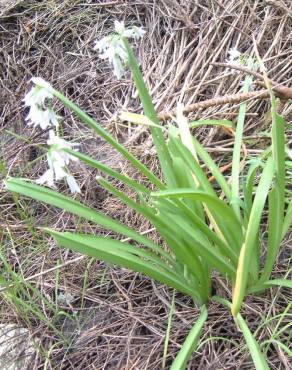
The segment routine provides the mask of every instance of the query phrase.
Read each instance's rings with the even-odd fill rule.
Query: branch
[[[185,114],[201,109],[205,109],[214,106],[222,105],[230,103],[239,103],[251,99],[261,99],[269,97],[269,93],[268,90],[261,90],[256,92],[242,93],[235,94],[231,95],[228,95],[199,102],[189,105],[184,107],[183,112]],[[164,121],[176,115],[176,110],[171,110],[173,111],[165,112],[163,111],[158,113],[158,116],[161,121]],[[292,99],[292,93],[291,96]]]

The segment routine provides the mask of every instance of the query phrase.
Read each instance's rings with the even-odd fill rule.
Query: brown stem
[[[269,97],[269,93],[268,90],[262,90],[255,92],[241,93],[230,95],[228,95],[199,102],[189,105],[184,107],[183,112],[185,114],[201,109],[209,108],[209,107],[231,103],[239,103],[246,100],[251,99],[261,99]],[[164,112],[157,113],[160,120],[164,121],[176,115],[176,111]]]
[[[239,103],[251,99],[263,99],[269,97],[269,91],[265,89],[260,91],[228,95],[199,102],[184,107],[183,112],[185,114],[201,109],[209,108],[209,107],[231,103]],[[230,68],[244,72],[254,76],[259,79],[254,83],[262,87],[266,87],[264,81],[265,79],[263,75],[246,67],[242,66],[225,63],[210,63],[214,65]],[[292,88],[285,86],[280,85],[278,82],[271,80],[268,81],[272,84],[272,88],[276,96],[283,100],[292,99]],[[158,112],[158,116],[160,120],[164,121],[170,118],[177,113],[173,110],[169,112]]]

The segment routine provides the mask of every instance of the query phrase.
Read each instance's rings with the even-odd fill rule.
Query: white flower
[[[64,164],[68,164],[70,160],[74,161],[78,161],[78,158],[75,157],[64,151],[62,150],[67,148],[70,149],[80,145],[79,143],[70,143],[56,135],[54,131],[50,129],[49,134],[49,138],[46,143],[50,146],[52,151],[57,155],[57,154],[64,160]]]
[[[53,169],[49,168],[40,178],[36,180],[36,183],[39,184],[45,184],[45,183],[50,187],[56,188],[54,187],[56,187],[54,183],[54,173]]]
[[[123,43],[120,37],[116,35],[112,36],[106,37],[96,42],[94,47],[95,51],[97,48],[101,54],[98,56],[102,59],[108,59],[111,64],[112,64],[114,69],[114,73],[119,80],[122,77],[125,71],[123,62],[124,64],[127,59],[127,54],[124,48]]]
[[[225,62],[228,64],[236,65],[238,66],[242,65],[241,53],[235,48],[237,47],[232,47],[228,52],[229,55]],[[241,73],[237,70],[234,70],[233,68],[232,72],[237,74]],[[228,68],[225,73],[228,73],[230,69]]]
[[[241,53],[235,48],[237,47],[235,47],[231,48],[228,52],[229,56],[227,60],[225,61],[229,64],[233,63],[234,62],[238,61],[239,57],[240,59]]]
[[[125,26],[123,21],[121,22],[120,22],[116,20],[114,22],[114,27],[116,32],[120,34],[122,34],[125,30]]]
[[[47,90],[47,92],[51,93],[52,96],[54,91],[54,90],[50,84],[46,81],[40,77],[34,77],[30,80],[36,85],[43,88],[43,89]]]
[[[25,95],[24,102],[26,106],[31,106],[35,105],[44,106],[45,100],[46,99],[52,99],[53,97],[53,95],[47,90],[37,85],[35,86],[33,86],[29,92]]]
[[[55,135],[54,131],[50,130],[49,135],[49,139],[47,142],[50,148],[47,154],[47,158],[49,169],[38,179],[35,181],[39,184],[46,184],[50,187],[56,187],[55,182],[53,181],[58,181],[62,179],[65,179],[72,193],[79,192],[81,191],[74,177],[68,172],[67,165],[69,164],[70,160],[74,161],[78,161],[78,159],[63,150],[67,148],[71,149],[80,144],[70,143],[62,139]]]
[[[34,127],[38,125],[43,129],[45,129],[52,124],[57,127],[58,125],[58,117],[55,113],[51,108],[44,110],[38,107],[38,105],[32,105],[30,108],[29,113],[25,119],[27,122],[28,120],[28,125],[33,125]]]
[[[48,108],[47,112],[48,116],[49,119],[52,124],[56,127],[58,127],[59,123],[58,122],[58,118],[62,118],[60,116],[56,115],[56,114],[52,108]]]
[[[72,175],[67,175],[66,178],[67,183],[70,189],[71,193],[76,193],[74,192],[80,193],[80,189],[75,179]]]
[[[145,34],[145,31],[140,27],[133,26],[132,28],[125,28],[124,22],[115,21],[114,24],[116,34],[105,37],[100,40],[96,41],[94,46],[94,50],[98,50],[101,54],[98,56],[102,59],[108,59],[111,64],[112,64],[114,69],[114,73],[119,80],[123,75],[125,70],[124,65],[127,61],[128,56],[123,43],[123,38],[133,38],[137,39],[141,37]]]
[[[115,20],[114,23],[115,30],[117,34],[118,34],[122,37],[131,38],[138,38],[136,39],[143,37],[143,35],[147,32],[141,27],[134,26],[131,28],[126,29],[123,21],[121,22]]]
[[[114,74],[116,75],[117,79],[121,79],[124,73],[124,67],[119,57],[115,56],[112,61],[113,66],[114,70]]]
[[[142,27],[139,27],[133,26],[132,31],[133,29],[133,37],[138,39],[143,37],[146,32]]]
[[[53,97],[52,89],[51,85],[39,77],[35,78],[31,78],[35,85],[25,96],[24,100],[25,106],[29,107],[30,109],[26,119],[29,125],[37,126],[38,124],[42,129],[46,129],[51,124],[57,127],[58,125],[58,117],[52,109],[53,108],[46,108],[45,104],[46,100],[51,100]]]

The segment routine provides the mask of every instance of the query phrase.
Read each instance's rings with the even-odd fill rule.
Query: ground
[[[191,1],[167,0],[147,1],[1,1],[0,13],[0,81],[1,85],[0,106],[1,137],[0,142],[0,176],[14,175],[35,179],[41,175],[46,167],[42,156],[47,134],[35,128],[28,127],[25,121],[26,113],[22,101],[32,76],[41,76],[66,95],[96,119],[155,171],[157,167],[147,129],[137,136],[137,128],[120,125],[115,116],[122,108],[141,113],[140,105],[129,74],[117,82],[108,63],[98,58],[93,48],[95,40],[110,32],[116,19],[144,27],[148,33],[135,49],[158,111],[174,109],[178,101],[187,104],[238,92],[243,75],[212,64],[225,61],[230,48],[235,47],[247,56],[252,54],[254,37],[271,79],[291,86],[292,24],[292,9],[290,0]],[[1,289],[0,323],[16,323],[29,330],[38,349],[30,369],[161,369],[165,336],[173,294],[172,290],[138,274],[61,249],[40,230],[45,224],[59,230],[79,228],[106,235],[106,231],[80,222],[78,218],[22,197],[11,196],[1,184],[0,202],[1,274],[7,280],[15,282],[11,289]],[[248,296],[243,313],[256,337],[267,352],[270,367],[275,370],[291,368],[291,360],[276,340],[288,346],[291,340],[289,321],[291,314],[291,290],[274,288],[259,296]],[[243,339],[236,328],[228,311],[216,303],[210,303],[209,316],[199,347],[189,363],[189,369],[254,369]],[[82,188],[80,200],[113,216],[141,231],[146,231],[152,227],[99,187],[94,179],[96,172],[78,163],[73,170]],[[56,108],[63,117],[62,130],[66,139],[82,143],[80,150],[108,163],[120,171],[137,176],[118,155],[96,136],[70,112],[57,103]],[[167,369],[200,311],[189,298],[176,293],[166,364]],[[259,135],[270,128],[268,99],[252,100],[248,103],[248,117],[245,127],[245,141],[250,155],[266,147],[270,139]],[[195,131],[196,136],[222,165],[230,162],[233,140],[220,129],[203,127]],[[220,118],[235,119],[239,106],[225,104],[192,113],[189,118]],[[289,272],[291,253],[291,236],[284,241],[274,272],[274,276],[283,276]],[[230,298],[230,286],[214,275],[214,291]],[[287,122],[291,122],[291,106],[288,101],[279,107]],[[291,143],[291,131],[287,131],[287,138]],[[59,189],[67,192],[65,185]]]

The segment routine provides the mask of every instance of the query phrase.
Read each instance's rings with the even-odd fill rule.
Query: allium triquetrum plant
[[[115,22],[116,33],[97,42],[95,48],[102,52],[101,58],[108,58],[114,67],[115,74],[120,78],[126,68],[130,68],[144,111],[144,115],[124,113],[123,118],[149,126],[163,175],[162,180],[153,173],[93,119],[62,94],[40,78],[33,79],[34,86],[24,101],[30,108],[29,119],[31,123],[56,128],[50,133],[48,157],[49,169],[37,182],[56,188],[55,181],[65,179],[73,192],[80,192],[79,187],[68,169],[69,160],[79,160],[113,178],[117,179],[135,192],[137,201],[130,198],[110,183],[106,178],[97,177],[98,183],[134,210],[149,220],[168,247],[167,249],[129,227],[79,202],[46,187],[35,184],[28,180],[16,178],[7,178],[6,185],[9,190],[60,208],[130,239],[137,243],[131,244],[107,237],[68,232],[59,232],[46,228],[46,232],[53,236],[59,245],[87,255],[137,271],[192,297],[195,303],[201,307],[201,314],[187,338],[171,369],[183,369],[196,346],[203,326],[207,318],[207,304],[213,298],[229,308],[249,347],[256,369],[268,369],[267,361],[240,313],[241,307],[247,294],[261,292],[274,285],[291,287],[291,281],[283,279],[271,279],[271,274],[281,243],[292,223],[292,202],[286,197],[284,119],[277,114],[275,98],[270,88],[272,124],[271,132],[272,144],[263,154],[246,163],[242,169],[241,152],[246,104],[240,105],[235,135],[231,178],[226,179],[207,151],[191,133],[189,123],[184,115],[182,106],[178,106],[176,118],[166,126],[161,125],[128,38],[140,38],[145,31],[136,27],[129,29],[121,22]],[[58,136],[58,117],[49,105],[51,98],[57,98],[61,102],[115,149],[149,181],[149,188],[78,151],[74,147]],[[211,297],[212,271],[216,271],[229,280],[233,288],[231,303],[217,296]],[[261,227],[264,211],[268,214],[268,239],[266,254],[261,239]],[[248,91],[253,77],[246,76],[242,90]],[[216,180],[213,187],[206,174],[206,168]],[[225,125],[227,121],[212,121],[218,125]]]

